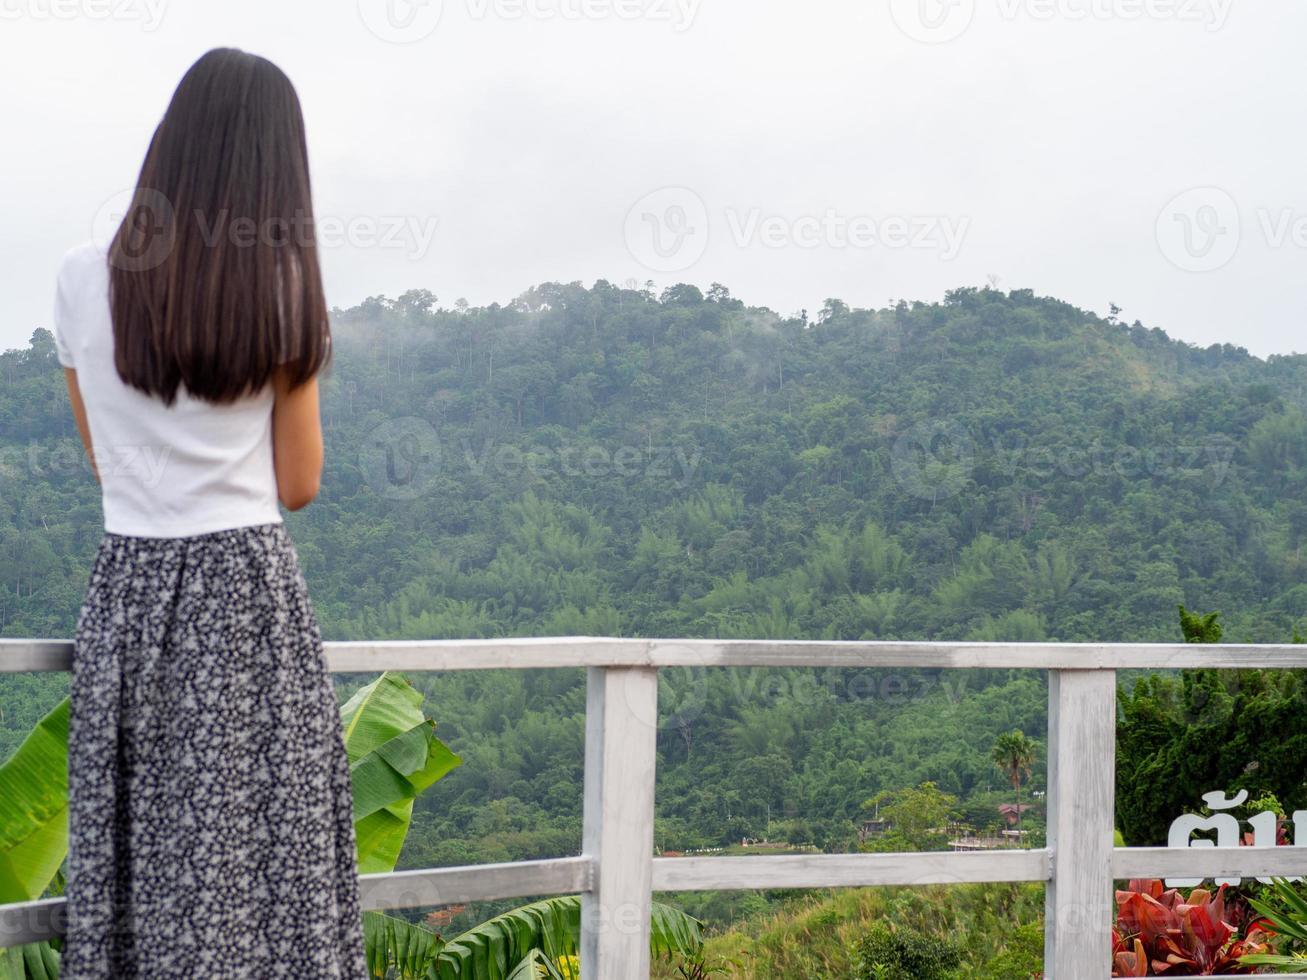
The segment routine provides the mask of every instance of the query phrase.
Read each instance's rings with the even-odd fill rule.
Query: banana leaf
[[[566,896],[541,901],[517,908],[482,923],[457,936],[441,949],[428,976],[435,980],[519,980],[515,973],[528,957],[546,958],[554,972],[542,975],[552,978],[559,973],[558,964],[579,953],[581,906],[580,896]],[[702,926],[699,920],[669,906],[654,902],[651,917],[651,955],[674,955],[695,956],[703,950]]]
[[[654,902],[651,911],[651,953],[656,957],[663,955],[672,956],[681,955],[692,956],[702,952],[703,945],[702,923],[697,919],[670,906]]]
[[[0,980],[59,980],[59,954],[46,942],[40,942],[7,949],[0,949]]]
[[[13,755],[0,768],[0,904],[40,899],[55,879],[67,848],[67,744],[69,701],[67,697],[38,722]],[[47,940],[0,950],[0,980],[55,980],[59,975],[59,954]]]
[[[414,924],[395,916],[369,910],[363,914],[363,928],[369,974],[374,977],[394,976],[396,980],[420,980],[424,978],[444,944],[444,940],[426,927]]]
[[[67,746],[69,701],[66,697],[36,725],[12,756],[0,768],[0,904],[39,899],[56,875],[67,848]]]
[[[435,724],[421,712],[422,693],[411,686],[399,673],[387,672],[356,692],[341,709],[345,741],[350,761],[359,873],[387,872],[394,869],[410,825],[414,798],[461,763],[461,759],[434,735]]]
[[[563,896],[544,900],[514,909],[471,928],[447,943],[428,929],[382,913],[366,913],[365,920],[369,964],[374,976],[383,976],[387,964],[396,970],[400,980],[576,980],[582,902],[579,896]],[[694,957],[703,951],[702,923],[680,911],[654,902],[651,919],[651,955]]]
[[[516,966],[506,980],[573,980],[573,978],[561,972],[558,966],[538,950],[534,950]]]

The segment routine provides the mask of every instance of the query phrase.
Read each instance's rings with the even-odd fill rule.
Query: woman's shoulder
[[[93,242],[85,242],[68,250],[60,260],[57,275],[57,285],[53,313],[53,328],[59,362],[67,367],[75,367],[78,354],[86,338],[94,334],[95,325],[103,323],[108,314],[108,261],[104,252]]]
[[[62,284],[75,280],[107,275],[108,261],[106,252],[100,245],[92,240],[87,240],[67,250],[60,259],[57,273]]]

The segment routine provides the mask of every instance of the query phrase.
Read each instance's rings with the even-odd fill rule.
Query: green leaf
[[[0,980],[59,980],[59,953],[47,942],[43,941],[0,950]]]
[[[425,719],[420,709],[422,694],[408,683],[401,674],[387,671],[372,682],[359,689],[341,708],[344,737],[351,764],[396,735],[411,728]]]
[[[360,873],[386,872],[394,869],[410,826],[414,799],[462,761],[434,734],[435,723],[424,716],[420,707],[424,696],[399,673],[387,672],[357,691],[341,709],[343,732],[351,769],[358,867]]]
[[[512,910],[469,929],[449,942],[440,953],[432,977],[436,980],[516,980],[514,973],[529,956],[544,957],[555,970],[558,961],[578,953],[580,933],[581,901],[580,896],[566,896],[541,901]],[[699,921],[669,906],[654,903],[651,916],[651,954],[655,956],[673,954],[693,956],[702,951],[702,927]]]
[[[381,912],[370,911],[363,914],[363,929],[368,967],[372,976],[385,978],[392,969],[396,980],[419,980],[427,975],[445,942],[438,935],[425,927]]]
[[[1272,903],[1267,900],[1249,897],[1249,903],[1255,911],[1269,920],[1274,930],[1279,936],[1307,943],[1307,902],[1286,878],[1273,878],[1271,893],[1282,905]]]
[[[25,971],[23,963],[23,947],[0,949],[0,980],[25,980]]]
[[[654,902],[651,911],[651,946],[653,955],[697,955],[702,949],[703,944],[702,925],[699,920],[669,906]]]
[[[1307,956],[1291,956],[1272,954],[1251,954],[1239,958],[1239,964],[1244,965],[1268,965],[1293,967],[1300,972],[1307,963]]]
[[[67,849],[67,746],[69,699],[65,698],[35,726],[11,758],[0,767],[0,904],[39,899],[56,875]]]
[[[567,980],[551,960],[538,950],[533,950],[510,973],[507,980]]]
[[[462,761],[434,736],[434,722],[424,720],[408,731],[383,744],[351,765],[351,776],[354,788],[353,811],[356,821],[391,805],[397,800],[411,800],[459,765]]]

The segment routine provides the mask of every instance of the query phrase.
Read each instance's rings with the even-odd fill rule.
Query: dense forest
[[[585,634],[737,637],[1179,641],[1176,606],[1222,611],[1227,640],[1277,643],[1307,629],[1307,356],[1256,358],[1230,344],[1202,349],[1023,290],[957,289],[942,301],[860,311],[832,298],[813,318],[747,306],[722,287],[622,288],[606,283],[540,285],[507,305],[445,307],[426,290],[334,311],[335,356],[322,388],[328,462],[320,499],[287,518],[328,639]],[[1045,678],[1033,672],[670,671],[662,678],[657,845],[667,850],[735,846],[745,837],[833,851],[857,848],[874,801],[929,783],[953,799],[951,817],[984,832],[1012,791],[990,754],[996,738],[1017,728],[1039,743],[1045,738]],[[584,689],[579,671],[414,676],[462,766],[420,799],[403,866],[544,857],[578,849]],[[71,635],[100,530],[99,491],[83,459],[48,330],[37,329],[28,348],[0,354],[0,636]],[[0,675],[0,758],[67,692],[63,677]],[[767,896],[682,896],[713,924],[766,911]],[[1036,801],[1043,782],[1041,751],[1026,789]],[[340,677],[342,697],[364,679]]]

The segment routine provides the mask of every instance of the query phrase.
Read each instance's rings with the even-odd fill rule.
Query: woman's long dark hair
[[[326,364],[330,353],[330,335],[316,247],[304,126],[298,96],[286,75],[268,60],[234,49],[215,49],[202,56],[185,74],[152,138],[128,212],[109,246],[110,294],[117,371],[125,383],[173,404],[179,386],[206,402],[227,403],[264,388],[279,364],[286,368],[293,386],[309,380]]]

